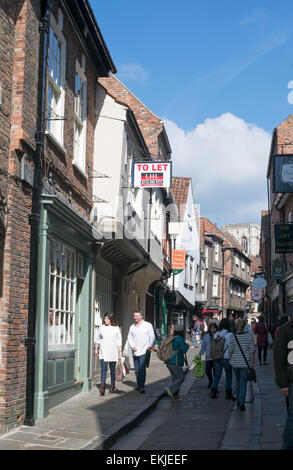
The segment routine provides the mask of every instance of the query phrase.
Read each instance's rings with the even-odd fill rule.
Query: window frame
[[[64,123],[65,101],[65,86],[66,64],[66,41],[62,32],[63,22],[61,18],[61,13],[59,13],[59,22],[57,22],[51,12],[50,20],[49,41],[49,55],[48,60],[49,62],[47,72],[48,87],[47,94],[47,118],[46,133],[53,137],[63,148],[64,138]],[[60,86],[54,78],[54,69],[52,74],[51,65],[54,61],[51,55],[51,51],[54,52],[51,48],[51,31],[55,36],[60,44]],[[49,107],[60,119],[54,119],[54,113],[51,121],[50,118]],[[52,95],[55,102],[53,107],[50,101],[50,89],[52,89]],[[58,99],[56,102],[56,97],[58,94]],[[59,75],[57,71],[57,78]]]
[[[73,165],[77,167],[86,176],[86,144],[87,122],[87,79],[85,73],[85,65],[83,68],[76,59],[75,79],[75,83],[74,110],[74,134],[73,157]],[[78,96],[76,93],[76,84],[77,76],[82,84],[82,97],[83,103],[81,116],[77,112],[77,104]],[[81,130],[77,139],[77,127]]]

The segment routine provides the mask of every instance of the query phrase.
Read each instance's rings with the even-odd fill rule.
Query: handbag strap
[[[250,367],[246,357],[245,354],[244,354],[240,344],[236,335],[237,334],[233,334],[234,338],[235,338],[239,348],[245,361],[247,365],[248,369],[250,369]]]

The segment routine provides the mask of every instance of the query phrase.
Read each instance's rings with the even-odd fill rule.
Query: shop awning
[[[204,309],[202,310],[202,314],[206,314],[204,313],[209,314],[217,313],[219,312],[219,308],[213,308],[215,309],[210,308],[212,309]]]

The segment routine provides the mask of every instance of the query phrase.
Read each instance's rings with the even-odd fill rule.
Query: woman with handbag
[[[95,342],[95,355],[100,358],[101,370],[101,385],[99,390],[101,395],[104,396],[105,392],[105,388],[108,365],[109,363],[111,378],[111,384],[109,393],[113,393],[115,390],[115,371],[117,360],[122,358],[122,339],[120,329],[112,312],[107,312],[104,316],[104,324],[99,328],[96,341]]]
[[[236,395],[237,405],[241,411],[245,411],[245,401],[247,386],[248,376],[250,372],[255,366],[254,355],[255,357],[255,346],[251,336],[245,329],[245,320],[241,318],[236,321],[237,330],[235,334],[231,337],[228,348],[230,358],[230,362],[236,379],[236,389],[237,397]]]

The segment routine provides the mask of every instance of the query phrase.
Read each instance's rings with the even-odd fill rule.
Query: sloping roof
[[[171,149],[167,134],[162,120],[158,117],[150,110],[119,80],[112,74],[108,77],[99,77],[99,83],[111,97],[130,108],[133,112],[137,121],[149,150],[149,152],[154,160],[158,160],[160,152],[159,143],[159,136],[162,144],[165,148],[166,153],[170,156],[172,150]]]
[[[203,217],[202,226],[202,236],[206,233],[211,233],[223,240],[223,245],[227,247],[235,248],[240,252],[247,258],[249,259],[249,258],[246,254],[243,248],[239,243],[232,235],[227,232],[224,232],[219,229],[216,224],[214,224],[208,219]]]
[[[189,189],[191,181],[191,177],[172,177],[172,191],[177,207],[178,207],[179,221],[182,221],[184,216],[185,208],[187,201]]]

